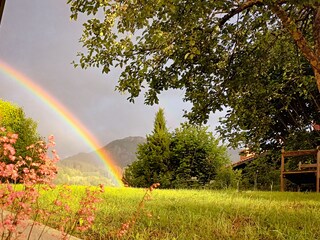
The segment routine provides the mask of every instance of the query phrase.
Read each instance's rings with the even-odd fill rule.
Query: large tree
[[[81,67],[101,67],[104,73],[109,73],[111,66],[120,66],[123,70],[119,80],[118,90],[130,92],[130,102],[140,94],[141,88],[146,87],[145,100],[147,104],[157,103],[159,93],[170,88],[185,90],[185,99],[193,104],[192,111],[186,115],[193,121],[204,122],[208,119],[210,113],[227,107],[230,111],[224,120],[221,132],[235,143],[240,140],[246,143],[266,145],[271,142],[278,145],[298,130],[305,131],[313,120],[318,122],[320,106],[319,94],[320,84],[320,6],[319,0],[219,0],[213,1],[147,0],[89,1],[69,0],[72,14],[71,18],[76,19],[79,12],[96,15],[84,24],[83,36],[80,40],[88,51],[79,54]]]
[[[37,131],[37,123],[32,119],[27,117],[24,112],[22,108],[16,105],[6,101],[0,99],[0,127],[5,127],[8,132],[14,133],[18,134],[19,137],[15,145],[16,152],[17,150],[16,156],[20,156],[24,157],[27,156],[29,151],[25,148],[41,140],[41,138]]]

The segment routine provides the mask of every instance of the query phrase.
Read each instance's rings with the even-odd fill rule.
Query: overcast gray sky
[[[82,27],[81,22],[70,21],[69,8],[65,0],[7,0],[0,28],[0,59],[31,79],[64,105],[75,117],[79,119],[98,140],[102,146],[113,140],[131,136],[144,136],[150,133],[153,127],[154,116],[159,107],[164,107],[168,127],[171,131],[187,119],[182,118],[183,109],[187,109],[191,106],[182,101],[183,93],[176,91],[170,91],[161,95],[159,106],[148,106],[143,104],[143,97],[139,98],[134,105],[126,100],[127,96],[114,91],[117,81],[118,71],[114,70],[108,75],[102,75],[99,69],[82,70],[74,68],[70,63],[75,60],[77,51],[81,51],[81,45],[77,42],[81,35]],[[38,124],[38,130],[42,136],[55,135],[56,139],[58,152],[62,158],[81,152],[88,152],[93,150],[87,145],[85,141],[50,108],[11,78],[0,72],[0,98],[17,104],[23,108],[27,116],[33,118]],[[212,116],[209,122],[212,131],[218,122],[218,116]]]

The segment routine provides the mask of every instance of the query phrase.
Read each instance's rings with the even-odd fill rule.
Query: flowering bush
[[[54,201],[50,212],[43,215],[43,216],[52,214],[55,218],[54,221],[58,224],[54,227],[60,230],[63,236],[67,238],[68,234],[73,234],[75,231],[82,232],[86,231],[92,227],[95,219],[95,215],[97,208],[97,204],[101,201],[100,194],[104,192],[104,186],[100,185],[98,189],[97,188],[91,189],[87,187],[79,200],[76,195],[69,186],[64,185],[60,187],[57,195]],[[49,221],[48,217],[45,221]]]
[[[103,186],[101,186],[99,191],[94,191],[86,190],[86,194],[81,200],[79,204],[79,209],[72,213],[69,206],[66,203],[62,206],[62,201],[67,198],[67,191],[60,192],[57,198],[52,204],[51,212],[43,209],[38,208],[39,191],[42,189],[48,190],[54,188],[52,182],[56,176],[57,170],[56,163],[59,159],[55,150],[51,150],[51,157],[49,157],[49,150],[55,146],[54,137],[50,136],[47,143],[39,141],[27,147],[28,154],[26,157],[16,156],[16,150],[14,146],[18,138],[17,134],[7,132],[5,128],[0,127],[0,233],[1,239],[15,239],[20,235],[18,228],[22,229],[26,227],[27,221],[23,221],[33,217],[41,220],[46,223],[52,214],[59,210],[59,214],[63,211],[67,214],[60,214],[65,217],[59,221],[59,228],[62,232],[62,239],[66,239],[68,235],[75,230],[84,231],[92,226],[96,209],[95,205],[99,202],[98,193],[103,191]],[[32,225],[30,232],[34,229]]]
[[[55,144],[53,136],[49,136],[48,143],[42,142],[44,141],[39,141],[27,147],[27,151],[28,155],[26,157],[16,156],[16,152],[14,145],[18,139],[18,134],[10,133],[6,132],[6,128],[0,127],[0,173],[1,183],[20,183],[28,185],[28,186],[36,184],[51,184],[52,180],[55,178],[57,171],[55,164],[59,159],[59,156],[57,155],[55,150],[52,150],[52,158],[48,157],[47,153],[49,148],[53,148]]]

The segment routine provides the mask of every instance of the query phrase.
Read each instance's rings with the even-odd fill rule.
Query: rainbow
[[[20,72],[13,68],[7,64],[0,60],[0,72],[14,80],[18,83],[24,88],[32,93],[49,107],[61,117],[65,123],[69,125],[81,138],[92,150],[96,150],[97,155],[105,165],[107,169],[111,176],[111,180],[113,181],[114,185],[119,187],[123,186],[121,179],[121,174],[117,167],[109,155],[101,149],[101,145],[98,141],[80,121],[67,109],[58,101],[42,88]]]

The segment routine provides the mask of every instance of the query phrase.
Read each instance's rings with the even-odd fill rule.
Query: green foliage
[[[209,183],[206,187],[210,189],[230,189],[230,188],[239,190],[240,184],[242,177],[242,171],[240,170],[234,170],[230,167],[229,167],[224,166],[219,169],[218,168],[217,174],[214,180]]]
[[[25,157],[28,153],[26,147],[31,145],[41,140],[40,136],[37,132],[37,126],[36,122],[26,116],[23,109],[9,102],[0,99],[0,126],[5,127],[8,132],[17,133],[19,137],[15,145],[16,152],[16,156],[20,156]]]
[[[293,45],[288,44],[289,39],[283,37],[278,40],[271,38],[263,46],[274,54],[268,56],[262,52],[258,54],[264,56],[264,61],[259,61],[259,66],[250,70],[249,61],[257,61],[258,57],[254,53],[243,56],[239,61],[239,66],[242,70],[238,70],[233,73],[235,81],[240,79],[241,76],[251,81],[245,81],[237,84],[239,88],[238,91],[232,91],[228,94],[230,100],[228,104],[230,108],[226,116],[221,121],[221,125],[219,131],[223,138],[227,138],[234,146],[241,142],[253,149],[274,149],[289,144],[290,138],[294,135],[301,135],[301,133],[309,133],[308,140],[312,142],[314,147],[318,144],[319,134],[311,131],[311,125],[312,121],[319,121],[319,111],[317,110],[320,102],[318,91],[312,76],[312,70],[301,57],[296,52]],[[230,83],[230,89],[233,83]]]
[[[234,147],[240,143],[249,145],[258,149],[268,149],[282,145],[290,135],[310,128],[311,121],[320,121],[319,110],[320,103],[319,94],[320,78],[317,86],[315,73],[320,71],[319,55],[319,26],[316,22],[320,8],[317,0],[287,1],[284,5],[282,0],[270,1],[235,1],[231,0],[201,1],[109,1],[85,1],[69,0],[71,11],[71,18],[76,20],[79,13],[85,13],[92,16],[84,25],[83,34],[80,41],[87,50],[83,53],[79,53],[79,63],[74,64],[83,68],[100,67],[103,73],[108,73],[113,65],[123,70],[118,82],[118,91],[130,93],[129,101],[133,101],[141,92],[141,88],[146,87],[145,100],[147,104],[159,103],[158,94],[168,89],[183,89],[185,93],[184,100],[193,103],[192,111],[186,114],[193,122],[206,122],[211,112],[219,111],[226,107],[229,111],[222,121],[220,132]]]
[[[203,186],[215,178],[216,173],[221,167],[226,165],[229,160],[227,156],[226,149],[224,146],[219,146],[219,140],[214,138],[211,132],[207,131],[207,127],[197,126],[186,124],[182,124],[180,128],[177,128],[173,134],[171,146],[171,165],[173,168],[173,172],[171,180],[171,187],[182,187]]]
[[[271,191],[280,189],[280,156],[278,152],[274,154],[269,154],[263,157],[259,157],[253,161],[247,164],[247,165],[242,171],[242,175],[239,188],[243,189],[262,190],[271,190]]]
[[[165,125],[163,110],[160,109],[156,116],[153,133],[147,137],[147,142],[139,146],[137,154],[137,160],[125,170],[124,179],[129,185],[137,187],[147,187],[156,182],[160,183],[162,188],[182,188],[201,187],[208,183],[215,177],[217,170],[226,165],[229,160],[224,146],[219,146],[219,140],[214,138],[213,134],[208,132],[206,127],[198,126],[187,124],[183,124],[172,133],[169,133]]]

